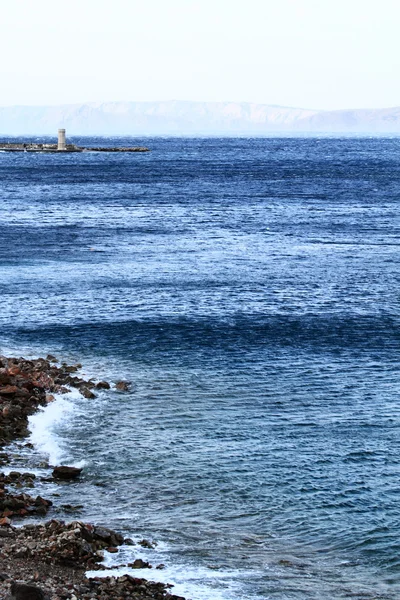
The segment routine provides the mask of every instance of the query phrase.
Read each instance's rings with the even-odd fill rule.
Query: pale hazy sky
[[[386,107],[400,105],[400,0],[2,0],[0,18],[1,59],[0,64],[0,105],[77,103],[89,101],[138,100],[160,100],[245,101],[312,108]]]

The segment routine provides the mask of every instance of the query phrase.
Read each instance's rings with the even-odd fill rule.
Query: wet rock
[[[130,538],[125,538],[124,540],[124,544],[127,545],[131,546],[135,545],[135,542]]]
[[[93,533],[94,538],[103,542],[108,546],[118,546],[124,543],[124,539],[122,535],[110,529],[103,527],[98,527],[98,526],[94,528]]]
[[[95,399],[96,397],[96,395],[90,390],[85,386],[83,386],[80,388],[80,392],[85,398],[90,399]]]
[[[100,381],[94,386],[98,389],[110,389],[110,384],[108,382],[104,381]]]
[[[68,366],[67,364],[63,363],[62,367],[64,372],[69,373],[73,373],[78,371],[78,367],[76,365],[72,365]]]
[[[157,542],[146,540],[148,539],[144,539],[140,541],[139,540],[138,544],[145,548],[152,549],[153,549],[157,546]]]
[[[42,496],[37,496],[34,503],[36,507],[37,506],[41,506],[48,507],[52,505],[52,502],[41,497]]]
[[[149,563],[140,559],[134,559],[136,560],[132,563],[128,563],[128,567],[130,567],[134,569],[151,568],[152,568],[152,565]]]
[[[77,479],[80,475],[83,469],[69,466],[58,466],[53,469],[52,476],[57,479],[68,480],[72,480]]]
[[[131,384],[131,382],[121,380],[116,383],[115,388],[120,391],[129,391]]]

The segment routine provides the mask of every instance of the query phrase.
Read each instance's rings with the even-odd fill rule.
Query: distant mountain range
[[[162,101],[158,102],[123,102],[91,103],[55,106],[24,106],[0,107],[0,135],[55,135],[59,127],[65,127],[68,135],[127,135],[131,136],[162,135],[267,135],[280,132],[285,133],[400,133],[400,108],[335,110],[331,111],[313,110],[240,102],[211,102]]]

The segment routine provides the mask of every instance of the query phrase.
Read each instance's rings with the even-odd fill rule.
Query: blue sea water
[[[195,139],[73,139],[88,145],[146,144],[152,151],[145,154],[0,154],[0,352],[34,356],[55,353],[61,360],[82,362],[85,375],[116,381],[124,377],[133,383],[129,394],[103,390],[93,402],[73,394],[60,399],[31,422],[36,452],[17,458],[40,470],[40,461],[85,463],[83,483],[58,488],[43,484],[43,494],[55,498],[55,516],[69,518],[58,503],[82,504],[72,517],[106,523],[132,537],[158,540],[157,549],[139,552],[152,563],[163,562],[166,570],[143,572],[143,576],[174,582],[177,591],[197,600],[397,598],[400,592],[400,446],[399,349],[400,139],[357,138]],[[137,547],[126,548],[120,556],[138,555]]]

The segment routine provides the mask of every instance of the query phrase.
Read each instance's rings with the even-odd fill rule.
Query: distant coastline
[[[58,126],[66,127],[72,135],[135,136],[240,136],[244,135],[251,136],[317,134],[334,134],[381,135],[400,134],[400,107],[380,109],[317,110],[241,102],[212,102],[162,101],[158,102],[122,102],[88,103],[54,106],[16,106],[0,107],[0,136],[39,135],[52,135]]]

